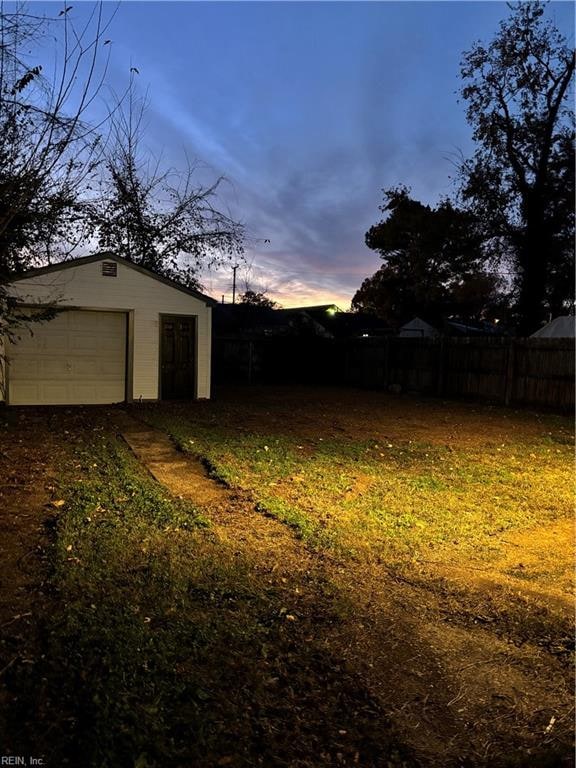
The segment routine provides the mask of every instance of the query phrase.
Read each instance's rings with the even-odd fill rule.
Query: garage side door
[[[8,385],[9,403],[13,405],[100,404],[125,401],[126,351],[126,315],[122,313],[69,310],[60,313],[50,322],[31,324],[33,335],[25,331],[17,344],[11,346],[9,352]]]

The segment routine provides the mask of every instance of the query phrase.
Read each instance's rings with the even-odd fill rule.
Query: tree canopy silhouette
[[[91,105],[101,91],[107,68],[107,55],[101,55],[109,20],[104,19],[102,3],[95,6],[78,30],[69,16],[70,6],[61,11],[56,18],[40,17],[18,5],[0,7],[0,191],[0,327],[3,334],[15,341],[20,331],[31,322],[50,319],[55,313],[49,309],[31,314],[19,307],[7,289],[7,281],[31,267],[63,258],[72,251],[85,234],[85,223],[77,205],[80,196],[90,183],[101,159],[101,137],[96,126],[89,124],[87,117]],[[45,70],[52,72],[49,79],[42,76]]]
[[[79,26],[71,16],[72,6],[64,8],[53,18],[35,15],[20,7],[0,8],[0,246],[0,322],[4,333],[12,334],[30,321],[29,315],[20,311],[6,288],[10,279],[31,267],[59,261],[94,243],[162,274],[197,287],[199,267],[242,254],[244,227],[218,208],[215,199],[223,178],[206,185],[196,183],[195,167],[187,162],[184,169],[163,169],[141,145],[141,104],[135,101],[133,83],[138,68],[130,68],[130,85],[125,93],[112,100],[108,115],[97,123],[92,107],[106,81],[110,41],[107,37],[114,11],[105,18],[102,3],[96,4]],[[51,71],[50,79],[43,77],[43,71]]]
[[[366,279],[351,301],[353,308],[374,313],[391,324],[399,324],[419,315],[433,321],[455,315],[478,319],[488,316],[498,300],[499,278],[486,269],[482,243],[482,233],[478,229],[476,217],[470,212],[457,209],[447,199],[434,208],[412,199],[407,188],[399,187],[384,191],[385,202],[379,209],[388,216],[366,232],[366,245],[380,253],[384,263],[374,275]]]
[[[548,313],[564,313],[574,300],[573,259],[574,223],[574,115],[570,98],[574,69],[574,52],[560,33],[545,17],[545,6],[539,2],[517,3],[490,44],[476,43],[464,56],[461,67],[463,82],[461,95],[467,104],[466,113],[477,147],[472,157],[461,165],[462,200],[480,220],[489,250],[512,275],[517,293],[517,310],[520,333],[532,333]]]
[[[248,288],[241,294],[239,300],[241,304],[266,308],[269,309],[275,309],[279,308],[278,303],[267,296],[265,291],[258,291]]]

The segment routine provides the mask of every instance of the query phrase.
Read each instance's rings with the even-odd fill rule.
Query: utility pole
[[[232,298],[232,304],[235,304],[236,296],[236,272],[238,268],[238,265],[236,265],[232,267],[233,271],[233,277]]]

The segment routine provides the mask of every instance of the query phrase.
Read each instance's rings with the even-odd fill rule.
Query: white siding
[[[203,301],[165,284],[122,263],[117,263],[117,277],[106,277],[102,275],[102,265],[103,260],[81,264],[58,271],[17,281],[11,287],[10,291],[24,301],[45,303],[56,302],[60,305],[82,309],[94,309],[122,311],[131,313],[132,337],[132,397],[136,400],[158,399],[159,393],[160,314],[167,314],[196,316],[198,332],[196,367],[197,375],[197,398],[210,398],[211,330],[211,308]]]

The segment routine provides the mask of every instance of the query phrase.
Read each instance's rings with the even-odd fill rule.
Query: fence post
[[[346,339],[341,339],[336,346],[337,353],[341,358],[343,362],[342,370],[343,382],[344,386],[350,386],[350,375],[349,370],[350,366],[349,361],[350,356],[349,343]]]
[[[248,385],[252,385],[253,369],[253,341],[249,339],[248,344]]]
[[[385,343],[384,354],[384,377],[383,385],[386,390],[390,384],[390,336],[384,336]]]
[[[445,339],[444,334],[442,334],[439,341],[438,360],[437,390],[437,395],[442,397],[444,390],[444,384],[445,354]]]
[[[504,405],[509,406],[512,399],[514,388],[515,364],[515,350],[516,346],[514,338],[510,338],[508,348],[505,382],[505,386]]]

